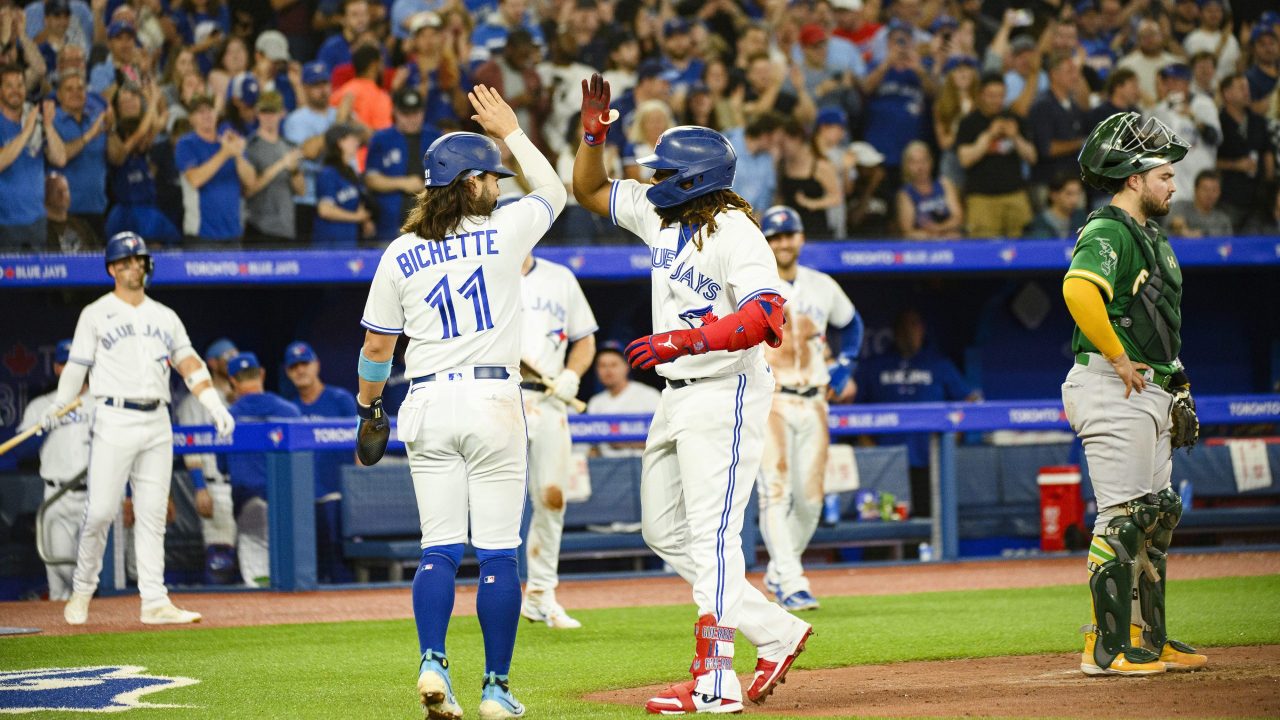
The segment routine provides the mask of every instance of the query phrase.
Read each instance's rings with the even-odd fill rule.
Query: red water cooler
[[[1037,479],[1040,494],[1041,550],[1047,552],[1066,550],[1066,535],[1069,528],[1081,529],[1084,517],[1084,506],[1081,494],[1081,475],[1079,466],[1075,465],[1041,467]]]

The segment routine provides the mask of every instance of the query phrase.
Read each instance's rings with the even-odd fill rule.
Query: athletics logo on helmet
[[[802,221],[798,213],[790,207],[782,205],[776,205],[765,211],[763,220],[760,228],[767,239],[779,234],[801,233],[804,231]]]
[[[423,158],[425,187],[445,187],[461,176],[469,177],[488,172],[504,177],[509,177],[515,174],[502,165],[500,152],[496,143],[487,137],[472,132],[453,132],[440,137],[429,146]]]
[[[717,190],[731,188],[736,168],[736,153],[724,136],[709,128],[698,126],[678,126],[661,133],[653,154],[637,160],[638,164],[654,170],[669,170],[675,173],[647,189],[647,198],[658,208],[669,208]]]
[[[1179,162],[1186,154],[1190,145],[1156,117],[1151,117],[1144,122],[1141,116],[1134,112],[1120,112],[1112,115],[1097,125],[1086,139],[1078,158],[1081,168],[1082,179],[1090,185],[1105,192],[1118,192],[1127,177],[1146,172],[1161,165]]]
[[[125,231],[113,235],[107,242],[105,253],[105,265],[109,268],[112,263],[129,257],[138,256],[144,258],[144,284],[149,284],[154,266],[150,254],[142,237],[131,231]]]

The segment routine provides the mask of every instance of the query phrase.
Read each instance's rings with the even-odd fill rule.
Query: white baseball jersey
[[[803,266],[798,266],[795,280],[789,283],[783,280],[783,289],[788,301],[785,307],[787,323],[782,345],[777,348],[765,347],[765,356],[780,386],[804,389],[825,386],[830,379],[825,359],[827,327],[845,327],[852,322],[855,310],[851,301],[835,280],[825,273]]]
[[[89,367],[90,393],[97,397],[118,397],[133,400],[170,400],[170,358],[191,344],[183,323],[170,308],[148,297],[136,308],[112,293],[108,293],[86,307],[81,313],[75,332],[70,352],[70,362],[78,363]]]
[[[394,240],[386,250],[375,273],[361,324],[376,333],[408,335],[410,340],[405,356],[407,378],[414,378],[449,369],[477,365],[502,365],[517,374],[521,350],[521,269],[525,258],[554,221],[559,209],[538,195],[530,195],[497,210],[486,218],[465,218],[456,233],[441,240],[425,240],[410,232]]]
[[[676,226],[665,226],[645,194],[650,185],[631,180],[613,181],[610,194],[611,218],[615,224],[639,236],[651,248],[653,333],[694,328],[736,312],[750,299],[764,293],[784,294],[773,255],[761,231],[744,213],[734,210],[717,216],[717,230],[704,239],[700,251],[689,238],[691,232]],[[655,367],[660,375],[670,380],[716,377],[765,363],[761,346],[738,352],[715,351],[696,356],[685,356]]]
[[[589,398],[586,414],[651,414],[657,410],[661,395],[659,391],[641,382],[629,381],[622,391],[616,395],[607,390],[601,392]]]
[[[83,397],[82,405],[62,416],[53,430],[44,435],[40,451],[40,476],[44,479],[62,483],[72,480],[87,470],[89,458],[90,432],[93,409],[87,398]],[[55,405],[57,391],[38,396],[29,403],[24,413],[18,432],[24,431],[39,424],[49,409]]]
[[[568,267],[542,259],[536,259],[530,271],[524,275],[521,284],[523,306],[521,358],[546,377],[553,378],[564,369],[568,345],[596,332],[598,326],[595,317],[575,276]]]

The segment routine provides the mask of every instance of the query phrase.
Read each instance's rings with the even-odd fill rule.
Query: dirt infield
[[[943,563],[925,563],[811,571],[809,575],[816,595],[878,595],[950,590],[1039,587],[1085,582],[1084,559],[1073,557]],[[200,627],[225,627],[361,620],[407,619],[413,616],[408,588],[287,593],[268,592],[174,593],[178,605],[205,614]],[[139,606],[137,596],[94,599],[88,624],[75,628],[62,622],[62,603],[45,602],[0,602],[0,625],[41,628],[48,635],[151,631],[184,631],[192,626],[143,626],[138,619]],[[557,592],[560,602],[571,609],[615,608],[624,597],[628,606],[691,604],[691,589],[675,576],[563,582]],[[1170,563],[1171,578],[1184,579],[1280,574],[1280,552],[1177,554]],[[459,587],[455,614],[475,614],[475,586]],[[750,581],[763,588],[761,576],[753,574]]]
[[[1192,718],[1280,717],[1280,646],[1209,648],[1210,665],[1192,673],[1170,673],[1142,678],[1088,677],[1076,670],[1079,654],[1065,654],[904,663],[788,673],[786,686],[762,706],[748,706],[745,713],[760,712],[801,717],[960,717],[967,716],[1040,718],[1058,717],[1131,718],[1137,717]],[[638,706],[662,686],[589,694],[590,700]]]

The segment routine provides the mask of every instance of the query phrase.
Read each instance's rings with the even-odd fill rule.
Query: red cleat
[[[777,685],[784,683],[786,674],[799,654],[804,651],[807,640],[814,632],[810,625],[805,631],[789,654],[777,661],[772,661],[762,657],[758,659],[753,680],[746,693],[749,700],[757,704],[763,703],[775,689]]]

